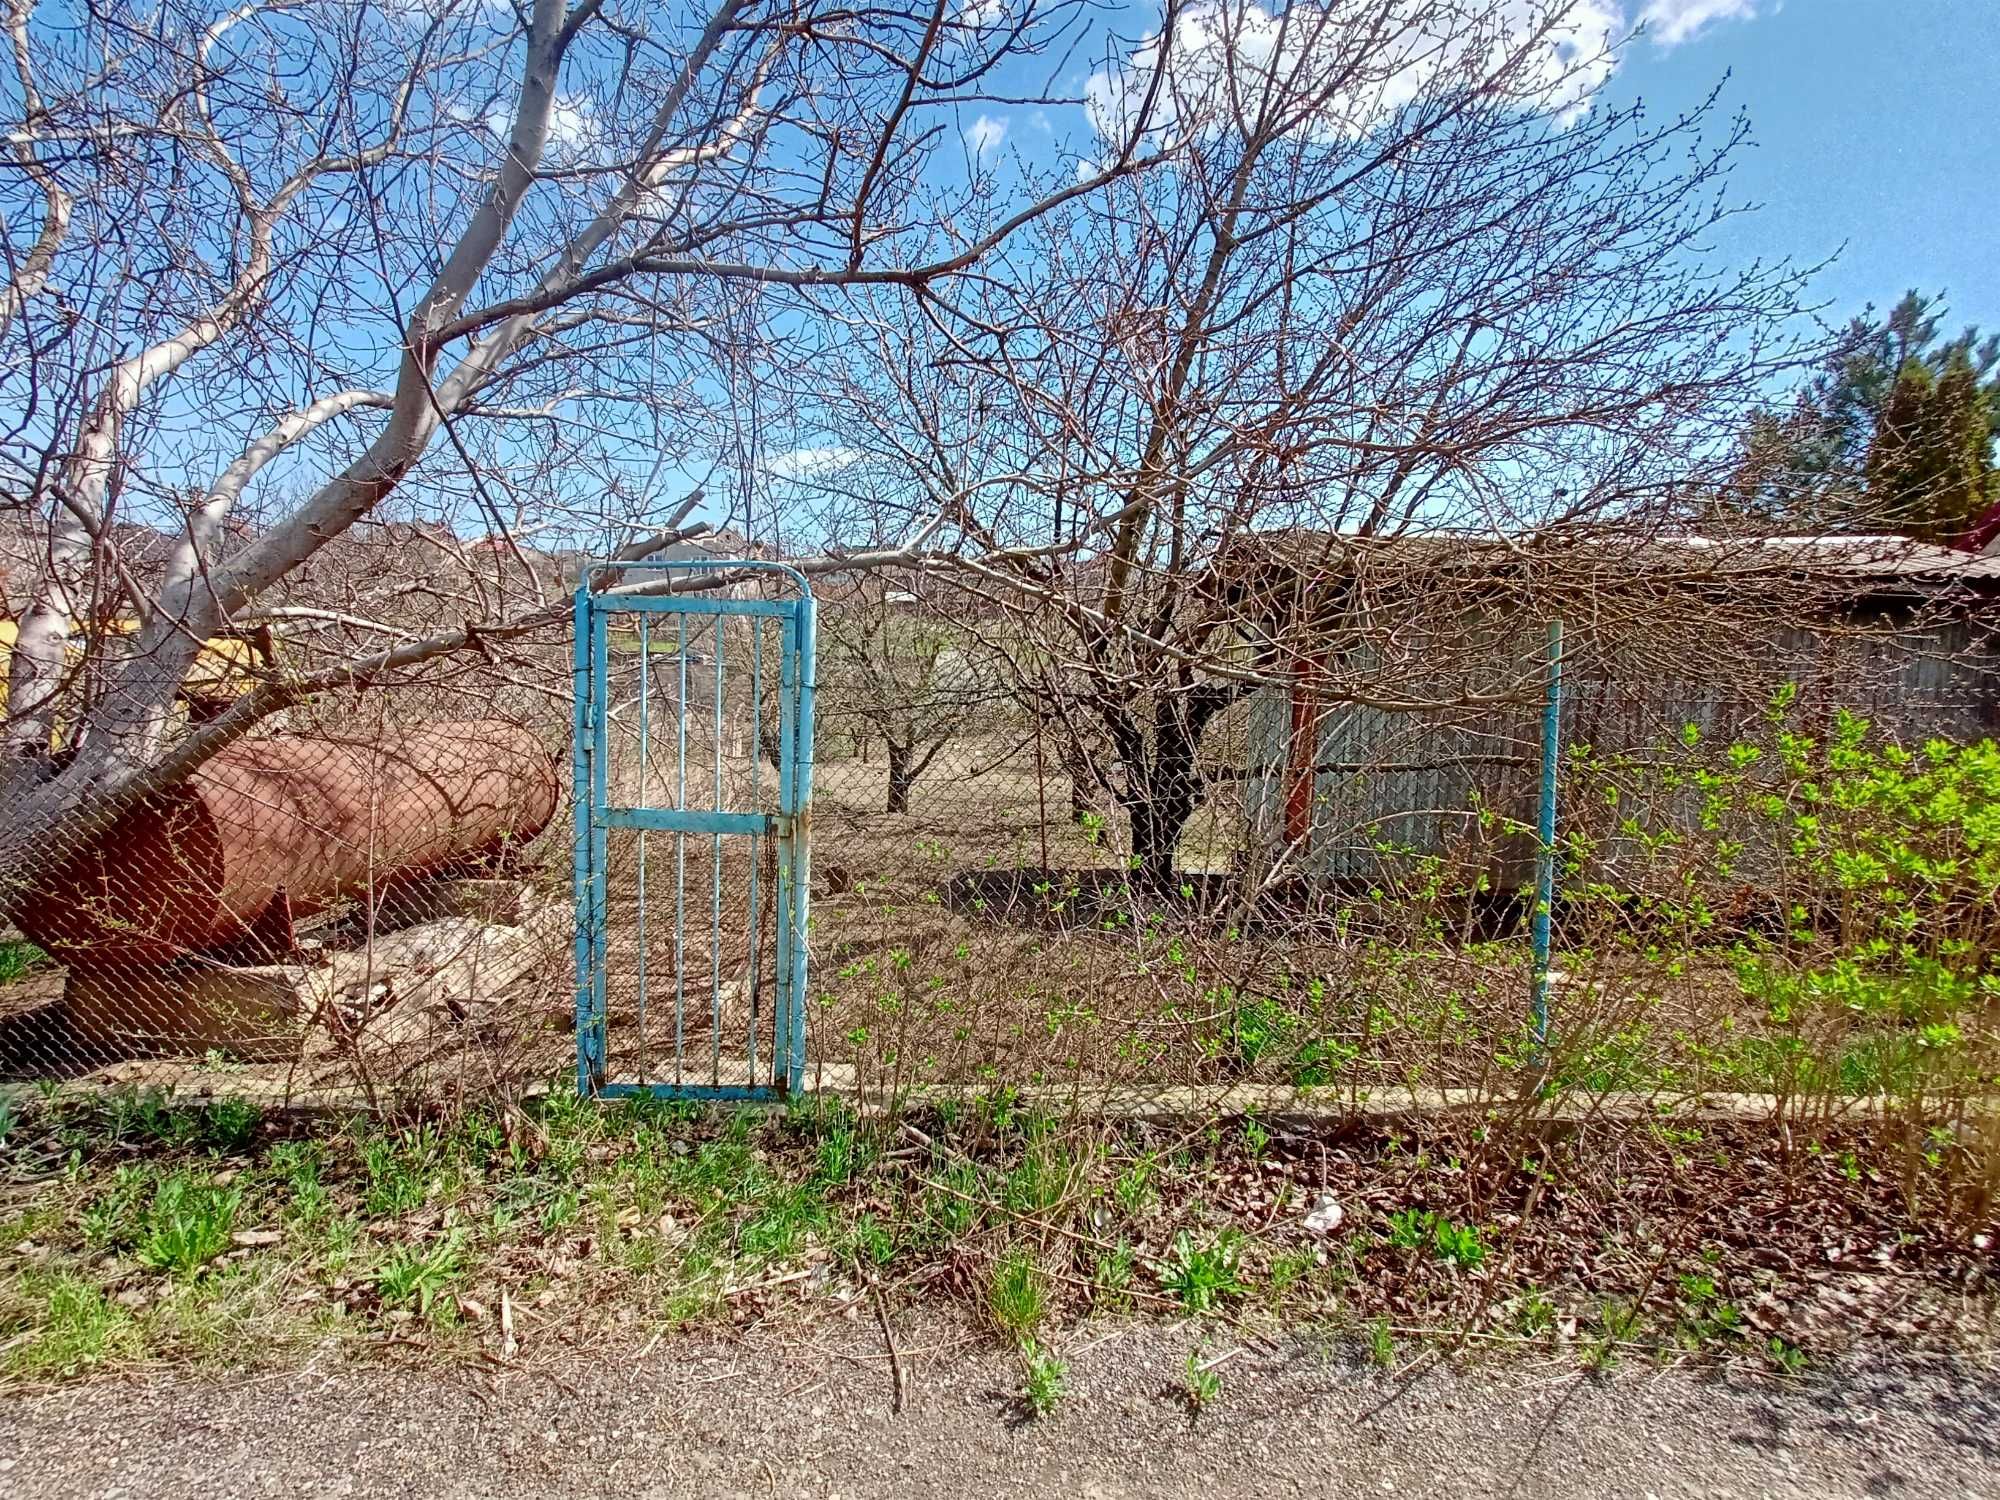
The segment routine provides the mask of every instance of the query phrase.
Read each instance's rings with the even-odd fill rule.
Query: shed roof
[[[1217,561],[1225,572],[1243,568],[1300,571],[1360,572],[1441,571],[1462,574],[1540,574],[1549,580],[1618,577],[1692,583],[1778,575],[1880,585],[1885,588],[2000,590],[2000,555],[1981,555],[1895,535],[1744,536],[1548,530],[1516,536],[1436,532],[1384,538],[1299,529],[1250,533],[1224,549]]]

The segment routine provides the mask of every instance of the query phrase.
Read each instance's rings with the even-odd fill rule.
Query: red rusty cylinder
[[[239,741],[217,754],[183,784],[134,807],[80,854],[32,885],[11,914],[23,933],[57,958],[73,965],[160,964],[239,940],[290,915],[302,916],[384,882],[463,866],[537,835],[555,815],[560,785],[555,758],[529,730],[502,721],[442,722],[392,743],[318,736]]]

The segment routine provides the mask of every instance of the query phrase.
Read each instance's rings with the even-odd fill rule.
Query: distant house
[[[1414,855],[1453,853],[1483,864],[1497,885],[1525,878],[1535,846],[1519,829],[1534,823],[1549,619],[1564,618],[1560,741],[1609,754],[1638,754],[1693,732],[1712,742],[1758,722],[1780,684],[1797,685],[1802,713],[1860,712],[1903,741],[2000,733],[2000,560],[1894,538],[1562,540],[1509,541],[1430,537],[1398,541],[1283,532],[1240,545],[1218,568],[1247,616],[1270,622],[1293,642],[1290,690],[1259,692],[1248,707],[1245,806],[1253,850],[1316,881],[1365,884]]]

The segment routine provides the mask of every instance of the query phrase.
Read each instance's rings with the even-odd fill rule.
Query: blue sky
[[[2000,217],[1993,190],[1992,151],[2000,113],[2000,0],[1788,0],[1734,6],[1709,0],[1708,8],[1747,12],[1718,18],[1675,46],[1638,41],[1605,92],[1612,101],[1637,97],[1666,112],[1691,105],[1726,75],[1725,101],[1748,112],[1756,145],[1743,156],[1735,179],[1742,195],[1764,206],[1717,244],[1732,260],[1789,255],[1810,261],[1846,248],[1818,284],[1831,314],[1843,318],[1870,300],[1885,305],[1909,288],[1949,291],[1954,325],[1969,321],[2000,330]],[[1687,0],[1672,9],[1693,10],[1702,0]]]
[[[1714,244],[1723,263],[1787,258],[1809,265],[1839,254],[1817,283],[1827,318],[1840,323],[1871,301],[1885,307],[1910,288],[1948,292],[1953,325],[1970,320],[2000,330],[2000,244],[1990,170],[2000,69],[2000,0],[1577,0],[1577,12],[1603,14],[1616,35],[1643,19],[1647,32],[1630,42],[1598,97],[1609,106],[1640,99],[1659,117],[1690,109],[1720,85],[1722,124],[1739,109],[1749,116],[1753,140],[1737,159],[1734,197],[1760,207],[1734,222]],[[1029,161],[1045,160],[1051,141],[1088,150],[1081,110],[992,107],[960,116],[968,153],[980,152],[993,167],[1018,152]],[[1130,39],[1157,26],[1158,5],[1139,0],[1122,6],[1111,26]],[[1059,93],[1080,94],[1100,42],[1084,48],[1055,82]],[[961,13],[1004,8],[1008,0],[964,0]],[[1035,68],[1030,63],[1009,80],[1025,84]]]

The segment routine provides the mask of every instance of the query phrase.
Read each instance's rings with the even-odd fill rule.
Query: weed
[[[1396,1351],[1394,1339],[1387,1318],[1376,1318],[1367,1325],[1369,1360],[1381,1368],[1393,1368],[1396,1362]]]
[[[988,1310],[994,1324],[1001,1333],[1021,1342],[1027,1341],[1047,1316],[1047,1293],[1044,1275],[1027,1249],[1017,1246],[1006,1251],[995,1266],[988,1290]]]
[[[1461,1270],[1475,1269],[1485,1261],[1486,1252],[1482,1232],[1476,1225],[1462,1225],[1432,1210],[1402,1209],[1390,1215],[1388,1239],[1391,1245],[1404,1250],[1429,1249],[1441,1262]]]
[[[1213,1405],[1220,1397],[1222,1390],[1222,1379],[1214,1369],[1200,1361],[1200,1350],[1189,1352],[1184,1369],[1183,1394],[1191,1412],[1198,1414]]]
[[[1434,1229],[1432,1248],[1438,1259],[1460,1270],[1473,1270],[1484,1262],[1486,1253],[1481,1231],[1477,1226],[1460,1224],[1445,1220],[1439,1222]]]
[[[1775,1368],[1790,1376],[1802,1375],[1808,1363],[1805,1351],[1777,1336],[1771,1336],[1765,1348],[1766,1357]]]
[[[285,1216],[294,1222],[309,1226],[321,1223],[331,1214],[332,1198],[321,1177],[325,1150],[318,1142],[286,1141],[274,1146],[266,1158],[266,1170],[283,1184],[290,1201]]]
[[[384,1305],[393,1309],[413,1305],[418,1314],[429,1318],[440,1298],[452,1289],[462,1273],[462,1256],[467,1234],[456,1228],[428,1247],[411,1244],[399,1246],[386,1257],[374,1275],[374,1283]]]
[[[137,1326],[125,1310],[108,1300],[101,1289],[67,1272],[28,1281],[22,1288],[36,1305],[22,1323],[35,1332],[23,1342],[9,1341],[5,1365],[10,1372],[32,1378],[71,1377],[101,1365],[139,1356],[143,1346]],[[14,1332],[5,1324],[0,1324],[0,1332]]]
[[[542,1231],[546,1234],[556,1233],[576,1221],[580,1212],[580,1195],[575,1188],[562,1188],[550,1194],[540,1210],[539,1221]]]
[[[1304,1249],[1281,1253],[1274,1257],[1269,1268],[1268,1288],[1273,1297],[1283,1297],[1312,1274],[1317,1264],[1315,1251]]]
[[[1279,1003],[1269,997],[1257,997],[1240,1004],[1233,1013],[1226,1043],[1235,1059],[1246,1069],[1254,1069],[1262,1058],[1283,1048],[1296,1027],[1296,1020]]]
[[[242,1099],[223,1098],[206,1105],[199,1115],[200,1142],[210,1149],[227,1154],[240,1152],[252,1143],[263,1121],[261,1108]]]
[[[138,1244],[137,1255],[143,1265],[181,1277],[189,1277],[228,1248],[242,1196],[240,1188],[218,1188],[183,1171],[159,1183]]]
[[[89,1249],[102,1250],[129,1243],[140,1233],[146,1199],[157,1186],[155,1174],[145,1166],[128,1163],[115,1168],[107,1188],[85,1207],[80,1216],[79,1225],[84,1245]]]
[[[1135,1265],[1134,1252],[1129,1242],[1121,1240],[1114,1249],[1099,1252],[1092,1272],[1092,1297],[1094,1305],[1104,1311],[1128,1306]]]
[[[1157,1158],[1150,1154],[1141,1157],[1119,1175],[1114,1185],[1114,1196],[1121,1209],[1127,1217],[1136,1218],[1150,1206],[1155,1198],[1153,1179],[1157,1166]]]
[[[0,984],[10,983],[26,974],[44,966],[49,962],[47,954],[33,943],[25,940],[16,939],[0,943]]]
[[[1242,1124],[1242,1132],[1245,1143],[1253,1159],[1261,1160],[1270,1143],[1271,1137],[1269,1132],[1253,1114],[1245,1114]]]
[[[1037,1419],[1049,1417],[1056,1411],[1066,1394],[1068,1369],[1065,1361],[1030,1338],[1023,1346],[1024,1376],[1022,1399],[1029,1413]]]
[[[1585,1368],[1608,1369],[1617,1363],[1620,1344],[1631,1342],[1640,1325],[1640,1311],[1636,1303],[1618,1298],[1609,1298],[1601,1303],[1599,1320],[1601,1332],[1599,1336],[1585,1343],[1580,1356]]]
[[[1178,1298],[1186,1311],[1201,1314],[1217,1308],[1224,1299],[1245,1295],[1250,1287],[1238,1275],[1241,1259],[1241,1234],[1235,1230],[1225,1231],[1206,1246],[1196,1247],[1185,1229],[1175,1236],[1170,1259],[1159,1269],[1163,1287]]]
[[[374,1135],[363,1143],[362,1156],[366,1182],[363,1195],[363,1212],[370,1218],[393,1218],[402,1216],[421,1206],[429,1195],[428,1154],[420,1137],[396,1139]]]
[[[1412,1209],[1402,1209],[1390,1214],[1388,1238],[1391,1245],[1397,1249],[1412,1250],[1423,1248],[1429,1241],[1437,1216],[1433,1213]]]
[[[1556,1308],[1552,1299],[1538,1291],[1531,1289],[1521,1294],[1514,1311],[1514,1324],[1522,1334],[1532,1337],[1552,1332],[1556,1325]]]

